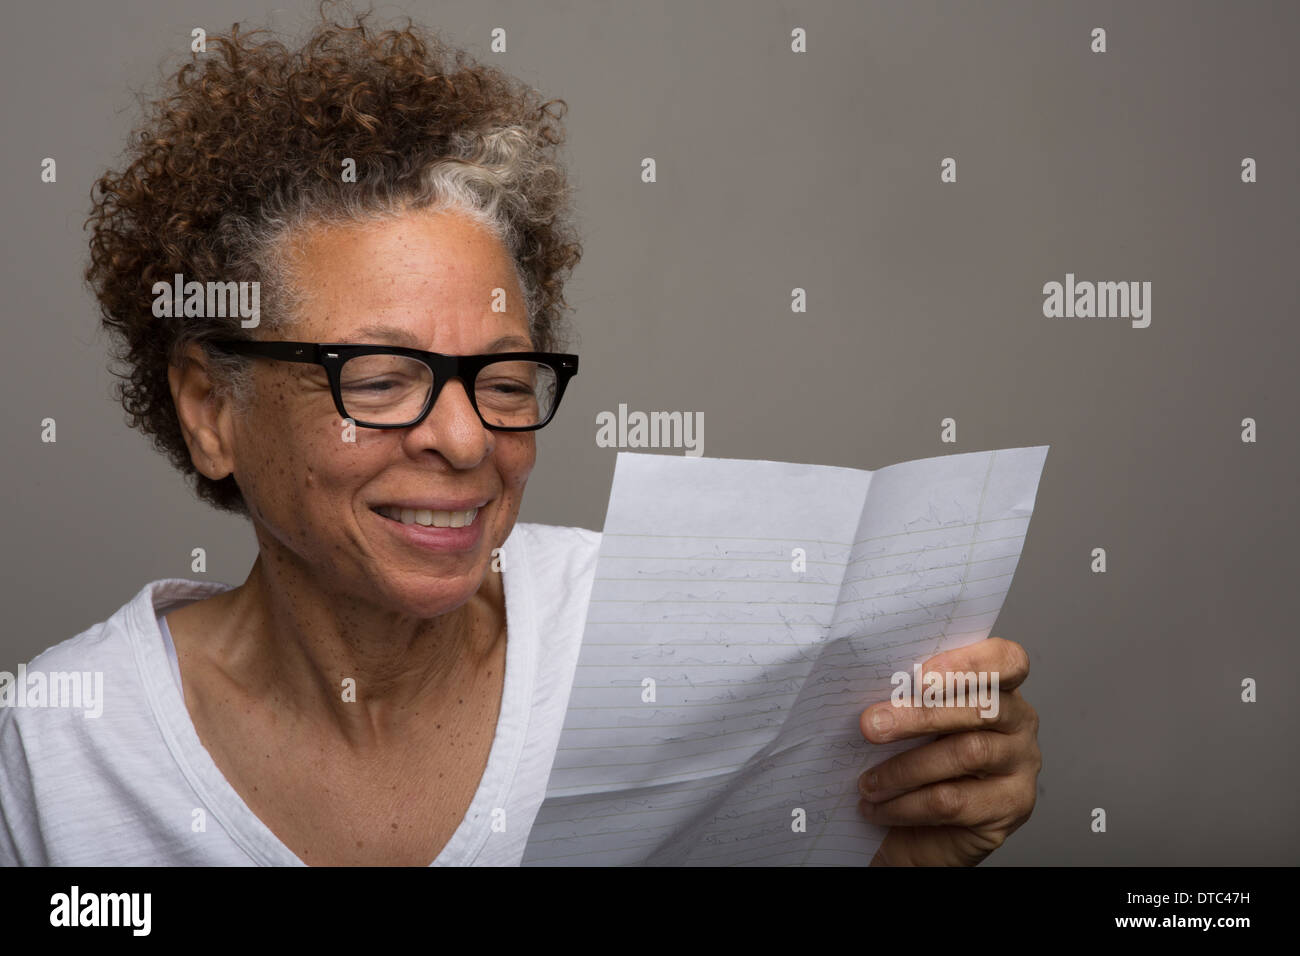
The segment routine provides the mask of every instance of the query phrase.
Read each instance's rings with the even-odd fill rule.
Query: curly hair
[[[144,125],[132,134],[125,169],[100,176],[92,190],[90,261],[85,273],[115,346],[117,393],[132,428],[139,428],[194,485],[197,496],[223,511],[249,514],[233,475],[214,481],[194,469],[171,397],[167,367],[181,362],[191,342],[203,348],[217,388],[246,404],[249,378],[247,362],[206,346],[210,340],[243,336],[238,317],[173,319],[154,316],[152,285],[181,273],[187,281],[259,281],[262,325],[272,331],[293,315],[296,297],[285,239],[310,225],[367,221],[413,209],[457,209],[489,229],[508,250],[520,282],[535,348],[548,351],[563,346],[564,282],[581,257],[570,205],[572,190],[556,156],[567,106],[468,56],[406,20],[404,29],[372,30],[361,13],[346,25],[330,21],[322,8],[322,19],[299,49],[291,50],[263,30],[208,37],[206,54],[197,54],[174,75],[175,90],[150,104]],[[355,182],[343,180],[347,159],[355,162]]]

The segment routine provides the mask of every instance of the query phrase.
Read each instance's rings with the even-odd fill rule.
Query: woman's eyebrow
[[[499,338],[488,346],[485,351],[489,353],[508,350],[529,351],[533,350],[533,343],[527,339],[517,336],[506,336]]]
[[[372,324],[357,328],[353,334],[337,340],[340,344],[359,343],[369,343],[380,344],[384,342],[419,349],[424,347],[416,335],[408,329],[384,324]],[[484,349],[485,353],[511,350],[528,351],[533,350],[533,342],[518,335],[507,335],[497,339]]]
[[[384,324],[373,324],[359,327],[352,333],[338,340],[342,344],[354,343],[359,344],[373,343],[379,344],[382,339],[389,343],[414,348],[422,348],[419,340],[415,334],[408,329]]]

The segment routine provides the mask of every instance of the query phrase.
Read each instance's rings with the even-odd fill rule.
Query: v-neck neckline
[[[148,600],[137,604],[129,630],[148,702],[172,757],[208,812],[256,864],[274,866],[307,866],[256,816],[218,768],[200,740],[173,673],[157,617],[188,604],[233,589],[230,585],[170,578],[151,584]],[[528,696],[536,670],[537,638],[533,596],[523,542],[515,527],[503,548],[501,570],[502,575],[506,609],[506,663],[501,702],[488,759],[473,798],[461,822],[430,866],[472,864],[490,833],[488,821],[492,809],[504,807],[522,754],[528,723]]]

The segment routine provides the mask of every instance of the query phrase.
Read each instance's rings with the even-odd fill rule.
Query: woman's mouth
[[[371,509],[390,532],[407,545],[429,552],[444,554],[465,554],[477,552],[485,533],[485,516],[481,515],[485,503],[465,509],[444,510],[405,507],[398,505],[378,505]]]
[[[447,528],[462,528],[472,524],[479,508],[457,511],[449,511],[401,508],[393,506],[379,506],[371,509],[385,518],[407,525],[418,525],[426,527]]]

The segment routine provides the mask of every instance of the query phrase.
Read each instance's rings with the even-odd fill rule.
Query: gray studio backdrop
[[[1040,711],[1044,765],[1036,814],[988,864],[1292,864],[1300,862],[1296,809],[1296,443],[1298,70],[1293,49],[1300,13],[1297,3],[565,2],[416,1],[376,6],[381,15],[407,13],[568,105],[568,153],[587,253],[568,288],[582,367],[556,422],[543,432],[521,519],[601,528],[617,450],[596,445],[596,414],[627,408],[703,412],[706,455],[873,468],[947,453],[1051,444],[1021,565],[994,633],[1025,644],[1034,670],[1024,692]],[[206,548],[209,579],[241,583],[255,555],[249,527],[200,504],[112,402],[106,343],[82,280],[89,184],[116,159],[137,116],[133,95],[188,52],[190,29],[226,30],[235,19],[299,30],[315,5],[299,0],[52,1],[8,8],[1,61],[4,314],[0,414],[5,483],[2,670],[106,618],[153,578],[190,576],[190,549]],[[1044,318],[1042,285],[1070,274],[1084,281],[1150,281],[1152,321]],[[507,29],[508,53],[489,52],[492,28]],[[658,183],[641,183],[641,159],[657,158]],[[40,182],[42,158],[57,158],[57,184]],[[1258,703],[1239,701],[1244,677],[1258,680]],[[957,443],[940,442],[940,421],[957,419]],[[1094,547],[1107,549],[1108,573],[1090,572]],[[1093,807],[1107,809],[1107,833],[1090,831]],[[807,289],[807,313],[791,313],[793,288]],[[807,30],[807,53],[790,52],[793,28]],[[1258,182],[1242,183],[1242,158],[1257,161]],[[1258,442],[1241,442],[1244,417],[1258,422]],[[57,443],[40,441],[44,418],[57,420]],[[957,182],[941,183],[941,162],[956,159]],[[1091,52],[1095,27],[1106,29],[1107,53]]]

